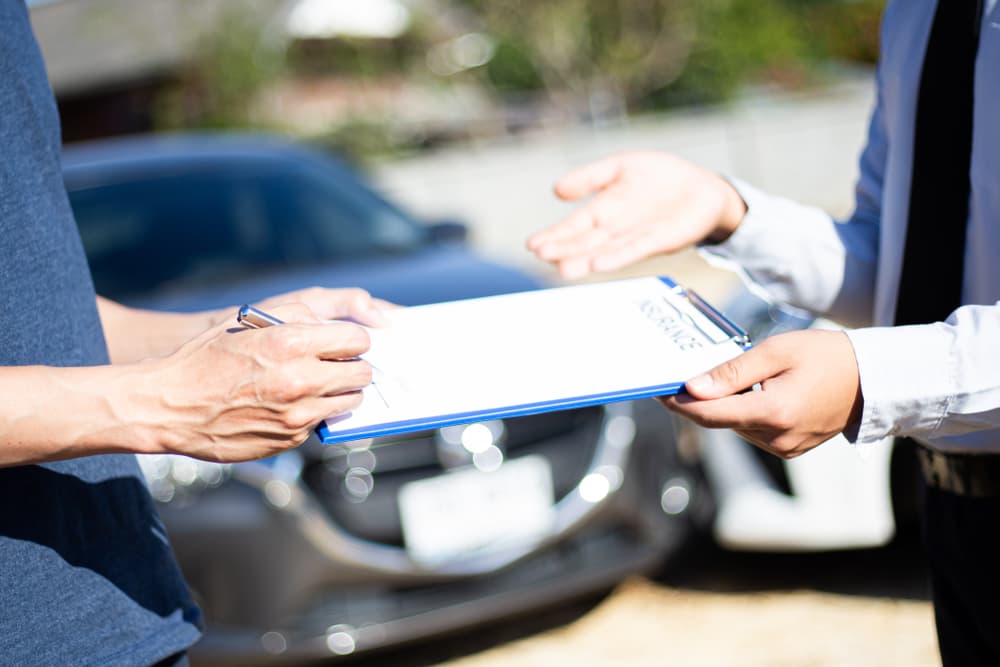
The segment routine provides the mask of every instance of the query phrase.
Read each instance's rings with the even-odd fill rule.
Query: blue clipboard
[[[493,419],[509,418],[545,412],[585,407],[621,401],[676,394],[681,390],[687,377],[664,377],[662,382],[646,382],[633,386],[618,386],[608,391],[584,391],[567,395],[544,397],[539,400],[509,400],[496,405],[483,405],[470,409],[449,409],[445,404],[425,413],[397,418],[390,411],[383,418],[370,419],[356,426],[351,424],[352,413],[323,422],[316,429],[322,444],[328,444],[395,435]],[[527,296],[550,292],[558,304],[565,297],[573,296],[578,302],[599,286],[623,285],[623,290],[640,281],[642,290],[658,289],[663,291],[663,312],[644,313],[647,320],[653,321],[666,331],[671,327],[675,336],[682,325],[689,328],[685,334],[693,340],[700,336],[713,345],[727,345],[740,352],[750,348],[751,342],[747,333],[719,310],[692,291],[682,287],[668,277],[659,277],[564,287],[520,293]],[[503,304],[507,309],[517,304],[509,299],[518,295],[503,295],[446,304],[436,304],[462,308],[464,304],[474,305],[480,313],[493,304]],[[362,408],[370,401],[377,402],[380,398],[366,393]],[[654,300],[647,310],[656,310],[661,302]],[[690,307],[690,313],[678,309],[678,302]],[[461,379],[471,385],[478,380],[470,377]],[[435,307],[431,305],[416,307],[410,310]],[[373,337],[373,352],[377,339]],[[508,299],[504,302],[490,300]]]

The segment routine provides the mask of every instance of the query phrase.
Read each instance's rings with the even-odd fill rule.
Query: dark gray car
[[[699,499],[697,481],[679,454],[671,417],[653,401],[619,403],[325,447],[314,441],[269,461],[223,466],[170,456],[145,457],[141,462],[186,576],[208,620],[208,635],[194,650],[201,660],[233,664],[353,654],[458,630],[607,588],[628,574],[653,570],[683,541]],[[354,169],[325,153],[273,139],[246,136],[196,135],[109,141],[66,150],[65,178],[99,293],[129,304],[151,308],[190,310],[228,306],[311,285],[364,287],[379,297],[410,305],[538,288],[536,279],[477,256],[461,243],[462,227],[454,223],[423,224],[379,196]],[[554,520],[545,536],[512,545],[502,540],[428,565],[408,553],[400,509],[401,489],[475,467],[470,453],[461,449],[462,428],[487,428],[505,466],[529,459],[551,471]],[[501,500],[475,508],[476,522],[488,522],[504,505]],[[467,504],[472,498],[452,497],[441,501]]]

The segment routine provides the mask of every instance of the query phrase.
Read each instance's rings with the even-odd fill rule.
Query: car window
[[[424,229],[345,172],[321,169],[314,165],[273,161],[187,170],[182,173],[135,176],[130,180],[70,190],[70,197],[98,292],[111,296],[144,293],[181,284],[228,281],[244,275],[354,259],[410,249],[423,241]]]

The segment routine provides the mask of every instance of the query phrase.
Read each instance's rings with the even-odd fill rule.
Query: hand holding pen
[[[147,360],[156,379],[141,388],[140,402],[148,407],[143,418],[153,432],[147,451],[180,453],[212,461],[242,461],[270,456],[302,443],[322,419],[354,409],[361,403],[361,390],[372,382],[370,365],[358,358],[370,348],[366,329],[352,322],[331,322],[320,319],[312,306],[297,303],[242,310],[241,323],[260,330],[233,331],[232,311],[227,319],[193,339],[166,358]],[[351,304],[345,304],[341,311],[349,312]]]

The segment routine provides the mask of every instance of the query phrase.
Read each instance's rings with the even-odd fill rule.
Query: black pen
[[[283,324],[283,321],[248,304],[244,304],[239,309],[237,317],[237,322],[244,326],[252,328],[261,328],[270,326]]]

